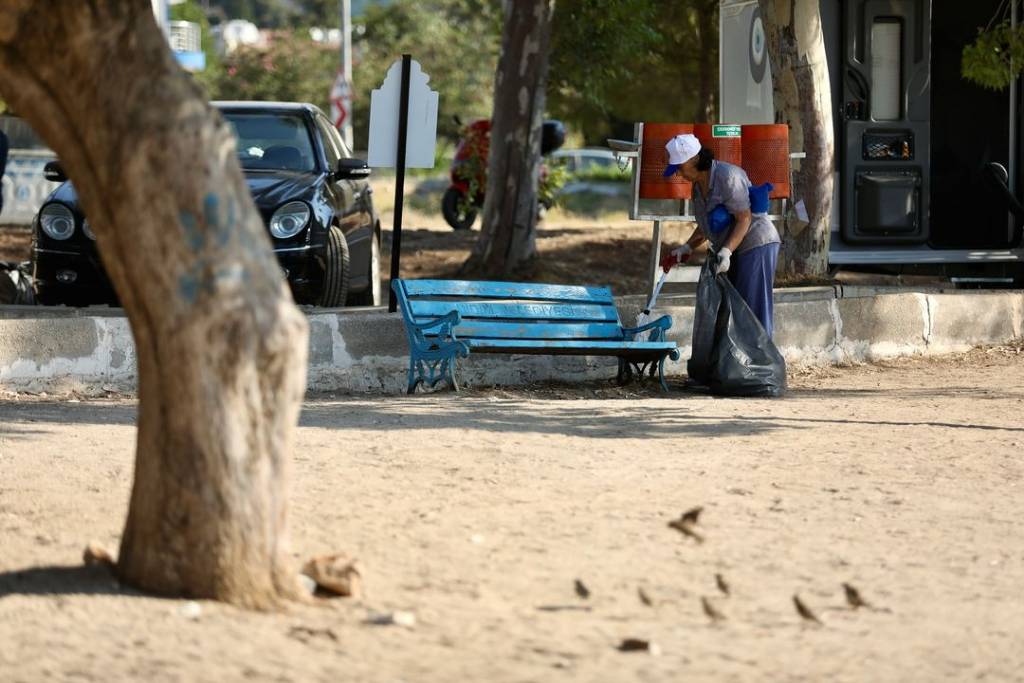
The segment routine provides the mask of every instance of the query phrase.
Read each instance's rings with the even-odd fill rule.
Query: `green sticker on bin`
[[[741,137],[741,125],[712,125],[712,137]]]

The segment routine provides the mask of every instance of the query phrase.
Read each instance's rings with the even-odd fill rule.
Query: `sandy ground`
[[[295,607],[282,614],[257,614],[206,601],[194,615],[185,602],[145,596],[116,583],[104,569],[81,567],[81,550],[90,538],[116,548],[131,486],[135,404],[125,399],[61,402],[39,397],[5,397],[0,410],[0,681],[670,681],[1024,681],[1024,518],[1022,511],[1024,420],[1024,353],[1019,346],[976,351],[960,357],[816,371],[791,378],[790,396],[777,400],[729,400],[676,391],[670,396],[600,384],[385,398],[320,398],[306,403],[294,457],[292,544],[296,564],[315,554],[344,551],[359,557],[366,575],[365,597]],[[698,528],[707,540],[700,544],[667,527],[668,521],[693,505],[705,506]],[[415,613],[414,627],[370,625],[368,614],[396,610]],[[840,582],[852,582],[877,609],[847,609]],[[652,640],[661,654],[619,652],[617,646],[625,637]],[[797,592],[823,624],[804,623],[792,606]],[[706,595],[727,619],[713,625],[702,611],[700,598]],[[732,586],[729,597],[717,591],[716,572]],[[575,579],[589,587],[589,599],[576,596]],[[641,587],[653,604],[638,599]]]

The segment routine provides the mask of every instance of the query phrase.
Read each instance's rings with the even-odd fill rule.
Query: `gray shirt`
[[[749,190],[751,183],[745,171],[736,165],[715,160],[712,164],[709,176],[708,200],[706,202],[695,184],[693,190],[693,198],[694,212],[698,225],[717,251],[727,240],[732,228],[716,233],[711,232],[708,223],[708,212],[720,204],[724,205],[731,214],[750,210]],[[781,242],[778,232],[773,223],[763,214],[753,215],[748,232],[736,250],[739,253],[768,244]]]

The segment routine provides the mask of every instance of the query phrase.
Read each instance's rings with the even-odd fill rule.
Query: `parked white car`
[[[570,174],[584,173],[600,169],[617,168],[617,162],[612,151],[607,148],[595,147],[593,148],[568,149],[557,150],[551,154],[551,158],[554,162],[562,164]]]

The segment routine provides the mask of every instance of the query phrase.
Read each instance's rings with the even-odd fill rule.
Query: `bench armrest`
[[[421,331],[433,328],[438,326],[447,324],[449,327],[453,327],[461,322],[461,317],[457,310],[453,310],[443,316],[426,321],[422,323],[411,323],[416,329]],[[451,330],[442,331],[446,336],[451,334]]]
[[[639,334],[648,330],[652,331],[647,341],[664,341],[665,332],[672,327],[672,320],[670,315],[664,315],[659,318],[637,327],[633,328],[622,328],[623,336],[632,341],[638,333]]]
[[[469,346],[456,338],[453,328],[461,322],[461,316],[455,309],[444,315],[421,323],[408,321],[409,327],[407,332],[411,345],[423,352],[441,351],[443,349],[453,349],[459,357],[469,357]],[[423,331],[441,327],[435,339],[429,340],[424,336]]]

